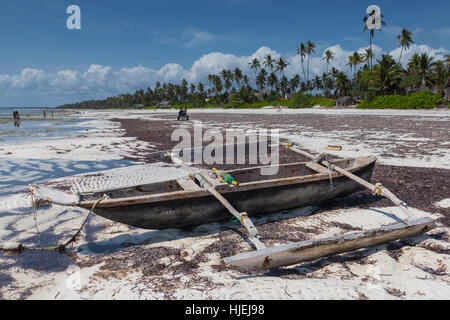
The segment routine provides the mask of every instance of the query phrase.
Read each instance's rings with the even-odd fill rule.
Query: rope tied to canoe
[[[239,217],[238,219],[238,217],[234,217],[234,215],[231,219],[231,222],[238,222],[242,224],[240,225],[244,225],[244,219],[249,219],[248,215],[244,213],[242,213]]]
[[[77,231],[68,241],[63,244],[55,246],[43,247],[41,245],[41,232],[39,231],[37,210],[36,209],[38,205],[38,197],[31,192],[31,197],[33,217],[35,222],[35,226],[38,236],[38,247],[31,247],[25,246],[21,244],[17,244],[16,246],[9,248],[5,248],[0,245],[0,250],[7,251],[41,250],[44,251],[65,251],[66,247],[73,242],[74,242],[87,222],[92,213],[95,208],[99,203],[108,197],[104,196],[96,201],[91,208],[88,214],[84,220],[81,226]]]
[[[38,198],[35,196],[33,192],[31,192],[31,197],[32,209],[33,217],[35,224],[36,231],[38,236],[38,245],[40,248],[41,244],[41,234],[38,227],[37,215],[37,211],[36,210]]]
[[[383,187],[383,185],[379,183],[377,183],[374,188],[372,192],[373,195],[380,196],[382,195]]]
[[[239,186],[239,183],[228,173],[224,171],[220,172],[216,168],[212,168],[213,173],[212,176],[213,178],[217,179],[222,183],[227,183],[228,185]]]
[[[336,184],[333,183],[332,176],[332,171],[335,166],[336,165],[331,164],[328,160],[328,154],[325,154],[325,158],[326,162],[328,165],[328,171],[330,184],[330,188],[332,188],[332,189],[336,187]]]
[[[327,157],[327,154],[325,153],[323,153],[321,154],[312,160],[312,161],[320,164],[321,162],[326,161]]]
[[[242,214],[239,219],[240,222],[243,226],[244,224],[244,219],[248,219],[249,218],[247,214]]]

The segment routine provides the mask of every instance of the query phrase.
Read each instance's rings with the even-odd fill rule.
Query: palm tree
[[[271,92],[273,91],[273,87],[278,83],[278,81],[277,77],[274,72],[272,72],[267,79],[267,83],[271,88]]]
[[[331,90],[333,89],[334,85],[334,83],[332,75],[329,73],[324,73],[322,76],[322,83],[324,91],[324,93],[326,97],[330,97],[331,95]]]
[[[249,64],[251,69],[254,70],[255,74],[255,81],[256,81],[258,70],[261,67],[260,62],[257,58],[254,58]]]
[[[269,69],[270,69],[271,73],[273,72],[274,62],[275,62],[271,56],[272,55],[268,54],[265,57],[264,66]]]
[[[315,52],[316,45],[312,41],[308,40],[306,47],[306,52],[308,56],[307,76],[307,80],[309,80],[309,70],[310,62],[309,64],[310,59],[310,55]]]
[[[249,84],[249,78],[247,74],[244,74],[242,80],[245,84],[247,87]]]
[[[307,46],[302,42],[298,48],[297,49],[297,54],[300,55],[301,59],[302,68],[304,79],[306,79],[306,74],[304,68],[304,58],[306,57],[307,53]]]
[[[208,81],[212,84],[214,88],[214,92],[216,93],[216,96],[220,94],[223,89],[222,82],[220,77],[216,75],[210,75],[212,74],[208,75]]]
[[[349,68],[349,71],[352,72],[352,71],[355,66],[355,60],[353,55],[349,55],[351,56],[348,56],[348,60],[347,64]]]
[[[289,86],[289,82],[287,78],[283,75],[279,83],[281,91],[283,97],[285,97],[286,94]]]
[[[280,57],[278,61],[276,63],[276,72],[280,72],[283,77],[284,75],[284,71],[287,67],[289,64],[288,62],[281,57]]]
[[[204,86],[200,81],[197,86],[197,91],[198,89],[199,94],[203,99],[204,95]]]
[[[224,80],[224,85],[227,95],[229,90],[232,86],[232,84],[231,79],[233,78],[233,74],[231,70],[225,69],[223,69],[220,74],[221,75],[223,80]]]
[[[354,52],[353,56],[355,67],[355,71],[356,73],[356,68],[362,63],[364,62],[364,57],[361,55],[356,51],[357,52]]]
[[[300,92],[303,93],[307,92],[308,91],[308,87],[306,82],[302,81],[300,85]]]
[[[371,60],[374,58],[374,53],[372,49],[371,48],[367,48],[366,50],[365,48],[365,51],[363,55],[363,61],[368,65],[370,65]]]
[[[401,51],[399,59],[399,64],[401,61],[403,51],[409,49],[410,45],[414,43],[413,39],[412,41],[413,36],[412,32],[404,28],[403,30],[402,28],[401,34],[397,36],[397,38],[399,41],[401,47]]]
[[[363,19],[364,24],[365,24],[363,32],[364,33],[368,30],[369,30],[367,23],[375,13],[375,11],[372,11],[369,16],[364,16]],[[370,48],[372,51],[372,43],[375,33],[375,29],[370,29]],[[373,66],[372,62],[372,58],[371,57],[370,64],[370,68],[374,67]],[[382,19],[381,21],[381,25],[385,26],[386,24]],[[383,14],[381,14],[381,18],[384,18]],[[381,32],[381,29],[380,30]]]
[[[290,81],[289,79],[289,88],[291,93],[295,93],[297,88],[299,87],[300,83],[300,77],[297,73]]]
[[[430,81],[431,83],[434,87],[437,94],[442,95],[442,93],[449,78],[450,74],[446,67],[445,66],[444,61],[437,61],[434,65],[433,69],[431,71]]]
[[[408,74],[415,76],[416,80],[416,85],[417,89],[429,85],[431,86],[431,69],[435,66],[436,62],[435,62],[433,57],[431,57],[426,53],[422,53],[421,55],[417,54],[413,55],[408,64]]]
[[[222,82],[220,77],[216,76],[214,78],[214,87],[216,94],[217,95],[218,95],[222,92],[223,88]]]
[[[314,88],[316,88],[318,93],[322,88],[323,90],[323,84],[322,79],[318,76],[316,75],[313,80],[313,84]]]
[[[335,54],[331,49],[330,51],[329,49],[324,52],[324,55],[322,59],[326,61],[327,65],[327,73],[328,73],[330,61],[335,60]]]
[[[238,68],[236,67],[233,73],[233,77],[235,81],[239,87],[240,88],[241,88],[240,81],[242,80],[243,76],[242,71]]]
[[[190,87],[190,91],[192,95],[195,95],[196,91],[196,85],[193,83],[191,83]]]
[[[383,54],[382,59],[377,61],[379,63],[374,67],[370,78],[368,82],[369,89],[374,90],[380,92],[384,95],[387,93],[395,93],[400,84],[403,74],[400,65],[388,54]]]
[[[420,55],[419,66],[419,74],[421,78],[422,80],[423,78],[423,84],[427,85],[431,83],[431,69],[435,66],[436,62],[435,62],[433,57],[429,56],[427,53],[423,53]]]
[[[335,79],[334,86],[336,90],[335,91],[335,95],[336,97],[340,97],[348,95],[350,91],[351,87],[351,83],[344,72],[338,72]]]
[[[256,83],[259,89],[260,97],[261,99],[261,92],[266,82],[267,73],[265,69],[261,69],[261,70],[256,79]]]

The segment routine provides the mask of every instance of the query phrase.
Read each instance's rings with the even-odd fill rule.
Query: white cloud
[[[10,84],[12,88],[23,89],[35,89],[45,84],[46,79],[46,75],[44,71],[30,68],[24,68],[19,75],[15,75],[11,76],[11,82]]]
[[[249,62],[256,57],[262,64],[266,55],[270,54],[275,60],[283,55],[268,47],[262,47],[249,56],[238,56],[217,52],[206,54],[194,62],[190,69],[184,69],[181,65],[174,63],[169,63],[158,69],[149,68],[144,66],[126,67],[114,71],[110,66],[92,64],[86,71],[62,70],[55,73],[47,73],[42,70],[27,68],[23,69],[19,74],[0,74],[0,93],[4,96],[14,97],[18,101],[16,97],[27,97],[36,105],[60,104],[90,99],[100,99],[110,96],[154,86],[157,81],[179,83],[183,78],[195,83],[201,81],[207,85],[207,74],[218,74],[221,70],[239,68],[253,78],[255,73],[250,69]],[[335,67],[345,72],[348,70],[347,64],[348,58],[354,52],[343,49],[340,45],[336,44],[311,57],[310,62],[310,79],[315,75],[320,75],[327,70],[326,62],[322,60],[323,52],[328,49],[335,53],[335,60],[331,62],[330,67]],[[437,59],[441,58],[450,51],[442,48],[437,49],[424,45],[413,44],[410,49],[403,53],[402,62],[405,63],[413,54],[426,52]],[[296,55],[283,57],[291,64],[284,72],[288,78],[298,74],[303,78],[300,56]],[[374,44],[373,49],[378,60],[384,51],[379,47]],[[400,54],[400,47],[389,52],[396,60]],[[365,48],[361,48],[357,50],[362,53]]]
[[[443,48],[436,49],[432,48],[427,45],[422,45],[412,44],[409,49],[403,50],[402,59],[401,64],[406,65],[412,56],[417,53],[418,54],[426,53],[437,60],[442,60],[446,54],[449,54],[449,51]],[[391,54],[395,60],[398,61],[401,51],[401,47],[399,47],[389,52],[390,56]]]
[[[187,47],[192,47],[196,46],[200,44],[209,42],[215,39],[215,36],[208,32],[202,31],[194,31],[190,34],[190,38],[189,41],[184,45]]]
[[[173,44],[180,45],[184,47],[194,47],[211,42],[220,38],[216,35],[213,34],[208,31],[200,30],[190,27],[181,30],[162,33],[158,34],[159,35],[152,40],[157,43],[166,45],[169,44]]]

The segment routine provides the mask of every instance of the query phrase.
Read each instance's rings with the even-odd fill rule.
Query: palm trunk
[[[372,53],[372,38],[370,35],[370,50]],[[370,57],[370,69],[372,69],[372,63],[373,65],[372,58],[372,54]]]
[[[304,80],[307,81],[307,80],[304,68],[304,62],[303,58],[301,58],[302,68],[303,73],[304,77]]]
[[[308,58],[307,73],[307,81],[309,81],[309,73],[310,61],[310,57],[308,54]]]
[[[402,54],[403,50],[403,46],[402,46],[399,60],[399,65],[401,62]]]

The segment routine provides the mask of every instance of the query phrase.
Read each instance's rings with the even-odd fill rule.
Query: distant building
[[[158,104],[158,108],[169,108],[169,101],[165,100],[167,101],[162,101]]]
[[[135,108],[141,109],[145,107],[146,106],[142,104],[138,104],[134,106],[137,107]]]

